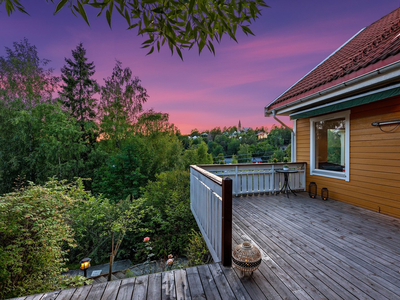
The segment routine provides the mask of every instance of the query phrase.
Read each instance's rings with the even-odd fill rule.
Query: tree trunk
[[[114,259],[114,255],[110,255],[110,261],[109,270],[108,277],[107,281],[111,281],[112,271],[113,263]]]

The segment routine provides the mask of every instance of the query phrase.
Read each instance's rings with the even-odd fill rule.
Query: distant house
[[[200,134],[202,135],[200,136],[204,137],[208,137],[208,133],[206,132],[204,132]]]
[[[264,132],[260,132],[257,134],[258,138],[259,139],[264,139],[268,137],[268,134]]]
[[[257,164],[262,163],[262,158],[258,157],[252,157],[251,162]]]
[[[319,191],[324,187],[329,189],[329,197],[390,215],[400,217],[400,32],[400,7],[359,32],[290,88],[265,107],[265,115],[277,118],[281,116],[290,116],[294,123],[293,129],[292,152],[294,161],[307,162],[307,185],[311,182],[316,182]]]
[[[231,158],[226,158],[224,159],[226,164],[231,164],[233,159]]]

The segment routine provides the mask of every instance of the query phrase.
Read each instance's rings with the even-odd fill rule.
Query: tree
[[[197,136],[197,137],[200,136],[200,133],[197,128],[193,129],[192,128],[190,136],[192,137]]]
[[[220,42],[224,34],[228,34],[236,42],[237,29],[239,26],[246,35],[253,34],[249,27],[250,23],[261,15],[261,7],[268,7],[263,0],[225,1],[212,0],[208,1],[195,0],[177,1],[147,0],[143,1],[127,0],[103,0],[99,1],[61,0],[56,7],[55,14],[68,3],[77,5],[70,5],[72,13],[81,15],[85,21],[90,24],[84,7],[89,7],[98,11],[98,16],[104,12],[110,28],[114,7],[126,21],[129,29],[137,28],[139,35],[147,35],[148,39],[142,43],[143,48],[150,48],[149,55],[157,48],[159,52],[161,47],[166,41],[172,53],[174,49],[182,59],[181,49],[186,48],[190,49],[196,44],[200,53],[205,46],[215,55],[213,41]],[[13,0],[0,0],[1,5],[4,1],[8,15],[17,10],[25,12],[24,7],[20,2]]]
[[[146,171],[151,162],[152,153],[144,139],[139,137],[131,137],[122,148],[120,152],[111,155],[107,158],[106,162],[99,167],[95,172],[93,183],[93,191],[97,194],[103,194],[114,203],[117,203],[128,196],[135,198],[140,197],[140,188],[146,185],[150,175]]]
[[[220,127],[216,127],[210,131],[209,141],[210,140],[212,140],[213,141],[217,135],[221,135],[222,133]]]
[[[188,149],[184,151],[183,156],[184,164],[184,168],[185,170],[189,169],[190,165],[205,164],[213,164],[213,162],[212,155],[208,153],[208,148],[207,144],[203,141],[198,145],[194,146],[192,149]]]
[[[247,163],[251,162],[251,156],[252,154],[250,150],[250,146],[246,144],[241,144],[239,148],[238,154],[239,158],[239,162],[243,163]]]
[[[30,44],[26,38],[19,42],[13,43],[13,49],[6,47],[6,57],[0,57],[0,102],[8,106],[13,102],[18,101],[22,104],[21,109],[30,110],[38,104],[46,102],[53,102],[52,95],[57,88],[58,78],[52,75],[53,69],[46,67],[50,61],[46,59],[40,59],[36,47]]]
[[[73,178],[70,173],[79,161],[75,161],[76,155],[80,153],[81,144],[73,142],[80,138],[80,133],[76,131],[74,120],[67,120],[65,113],[53,102],[52,93],[56,90],[58,81],[52,74],[52,69],[47,68],[48,60],[40,59],[35,46],[30,45],[27,39],[19,43],[14,43],[13,49],[6,48],[7,57],[0,57],[0,194],[11,191],[15,178],[19,176],[33,182],[42,182],[55,175],[65,178]]]
[[[83,163],[81,159],[81,153],[85,150],[85,146],[81,138],[82,133],[74,119],[69,119],[67,113],[57,105],[46,103],[38,104],[29,111],[20,108],[21,103],[15,102],[8,107],[0,105],[0,194],[10,192],[14,186],[14,182],[17,177],[24,178],[33,182],[41,184],[47,181],[49,177],[57,176],[60,179],[72,179],[78,174],[78,170],[83,167]]]
[[[95,67],[93,62],[89,63],[87,62],[86,51],[81,42],[74,51],[72,50],[73,59],[65,58],[66,65],[61,70],[62,74],[61,77],[65,85],[62,85],[60,95],[64,106],[68,109],[70,113],[81,125],[82,130],[84,131],[84,124],[89,121],[92,121],[96,115],[94,110],[96,102],[93,96],[98,90],[97,82],[92,77],[95,72]]]
[[[98,91],[98,86],[96,81],[92,77],[95,72],[95,67],[93,62],[87,62],[86,51],[81,42],[72,53],[72,59],[65,58],[66,65],[61,70],[62,74],[61,76],[64,83],[61,87],[60,95],[62,104],[68,111],[71,117],[77,120],[82,132],[81,142],[85,145],[85,149],[81,153],[81,157],[83,164],[77,170],[76,176],[87,178],[92,178],[93,174],[92,168],[89,168],[90,160],[97,156],[96,149],[96,145],[99,134],[97,125],[95,121],[96,113],[95,109],[96,103],[94,96]],[[90,189],[90,182],[86,181],[86,188]]]
[[[104,135],[103,138],[115,140],[114,141],[117,148],[121,148],[121,139],[123,139],[128,129],[136,120],[138,115],[142,110],[142,104],[147,101],[148,97],[146,89],[141,86],[139,77],[132,78],[132,71],[128,68],[123,69],[121,61],[116,61],[116,65],[113,69],[112,75],[105,80],[105,86],[101,87],[101,108],[102,120],[101,127]]]
[[[231,163],[233,164],[237,164],[238,162],[236,155],[234,155],[233,154]]]

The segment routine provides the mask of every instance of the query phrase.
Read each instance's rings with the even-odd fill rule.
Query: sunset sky
[[[150,97],[144,108],[169,113],[171,121],[184,133],[189,133],[194,128],[201,130],[211,129],[217,126],[234,126],[240,120],[243,127],[271,126],[276,121],[263,116],[264,107],[277,97],[361,29],[382,17],[400,6],[400,0],[342,0],[332,1],[310,0],[265,0],[270,7],[263,9],[262,15],[251,27],[256,36],[247,36],[239,34],[237,43],[225,37],[220,45],[215,45],[216,55],[214,56],[205,49],[199,57],[197,49],[183,52],[184,58],[183,63],[177,55],[171,56],[169,48],[162,48],[160,53],[155,52],[147,57],[146,51],[140,48],[144,38],[136,35],[136,29],[130,31],[126,30],[126,24],[115,10],[112,31],[108,26],[104,16],[97,18],[90,13],[91,28],[81,18],[74,17],[67,7],[53,17],[54,5],[43,0],[27,1],[22,0],[30,16],[16,12],[8,18],[3,4],[0,11],[0,56],[5,55],[5,47],[12,47],[12,43],[21,41],[25,36],[29,42],[37,47],[40,58],[51,59],[50,66],[55,69],[55,74],[59,75],[65,57],[71,57],[71,52],[81,41],[86,49],[89,61],[94,61],[96,68],[95,79],[103,85],[103,78],[110,76],[116,59],[120,60],[124,67],[130,67],[134,74],[140,78]]]

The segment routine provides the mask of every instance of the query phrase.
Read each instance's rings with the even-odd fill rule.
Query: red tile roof
[[[268,110],[272,110],[281,106],[348,80],[382,67],[396,61],[400,61],[400,7],[392,12],[375,22],[363,30],[336,52],[284,93],[267,106]]]

